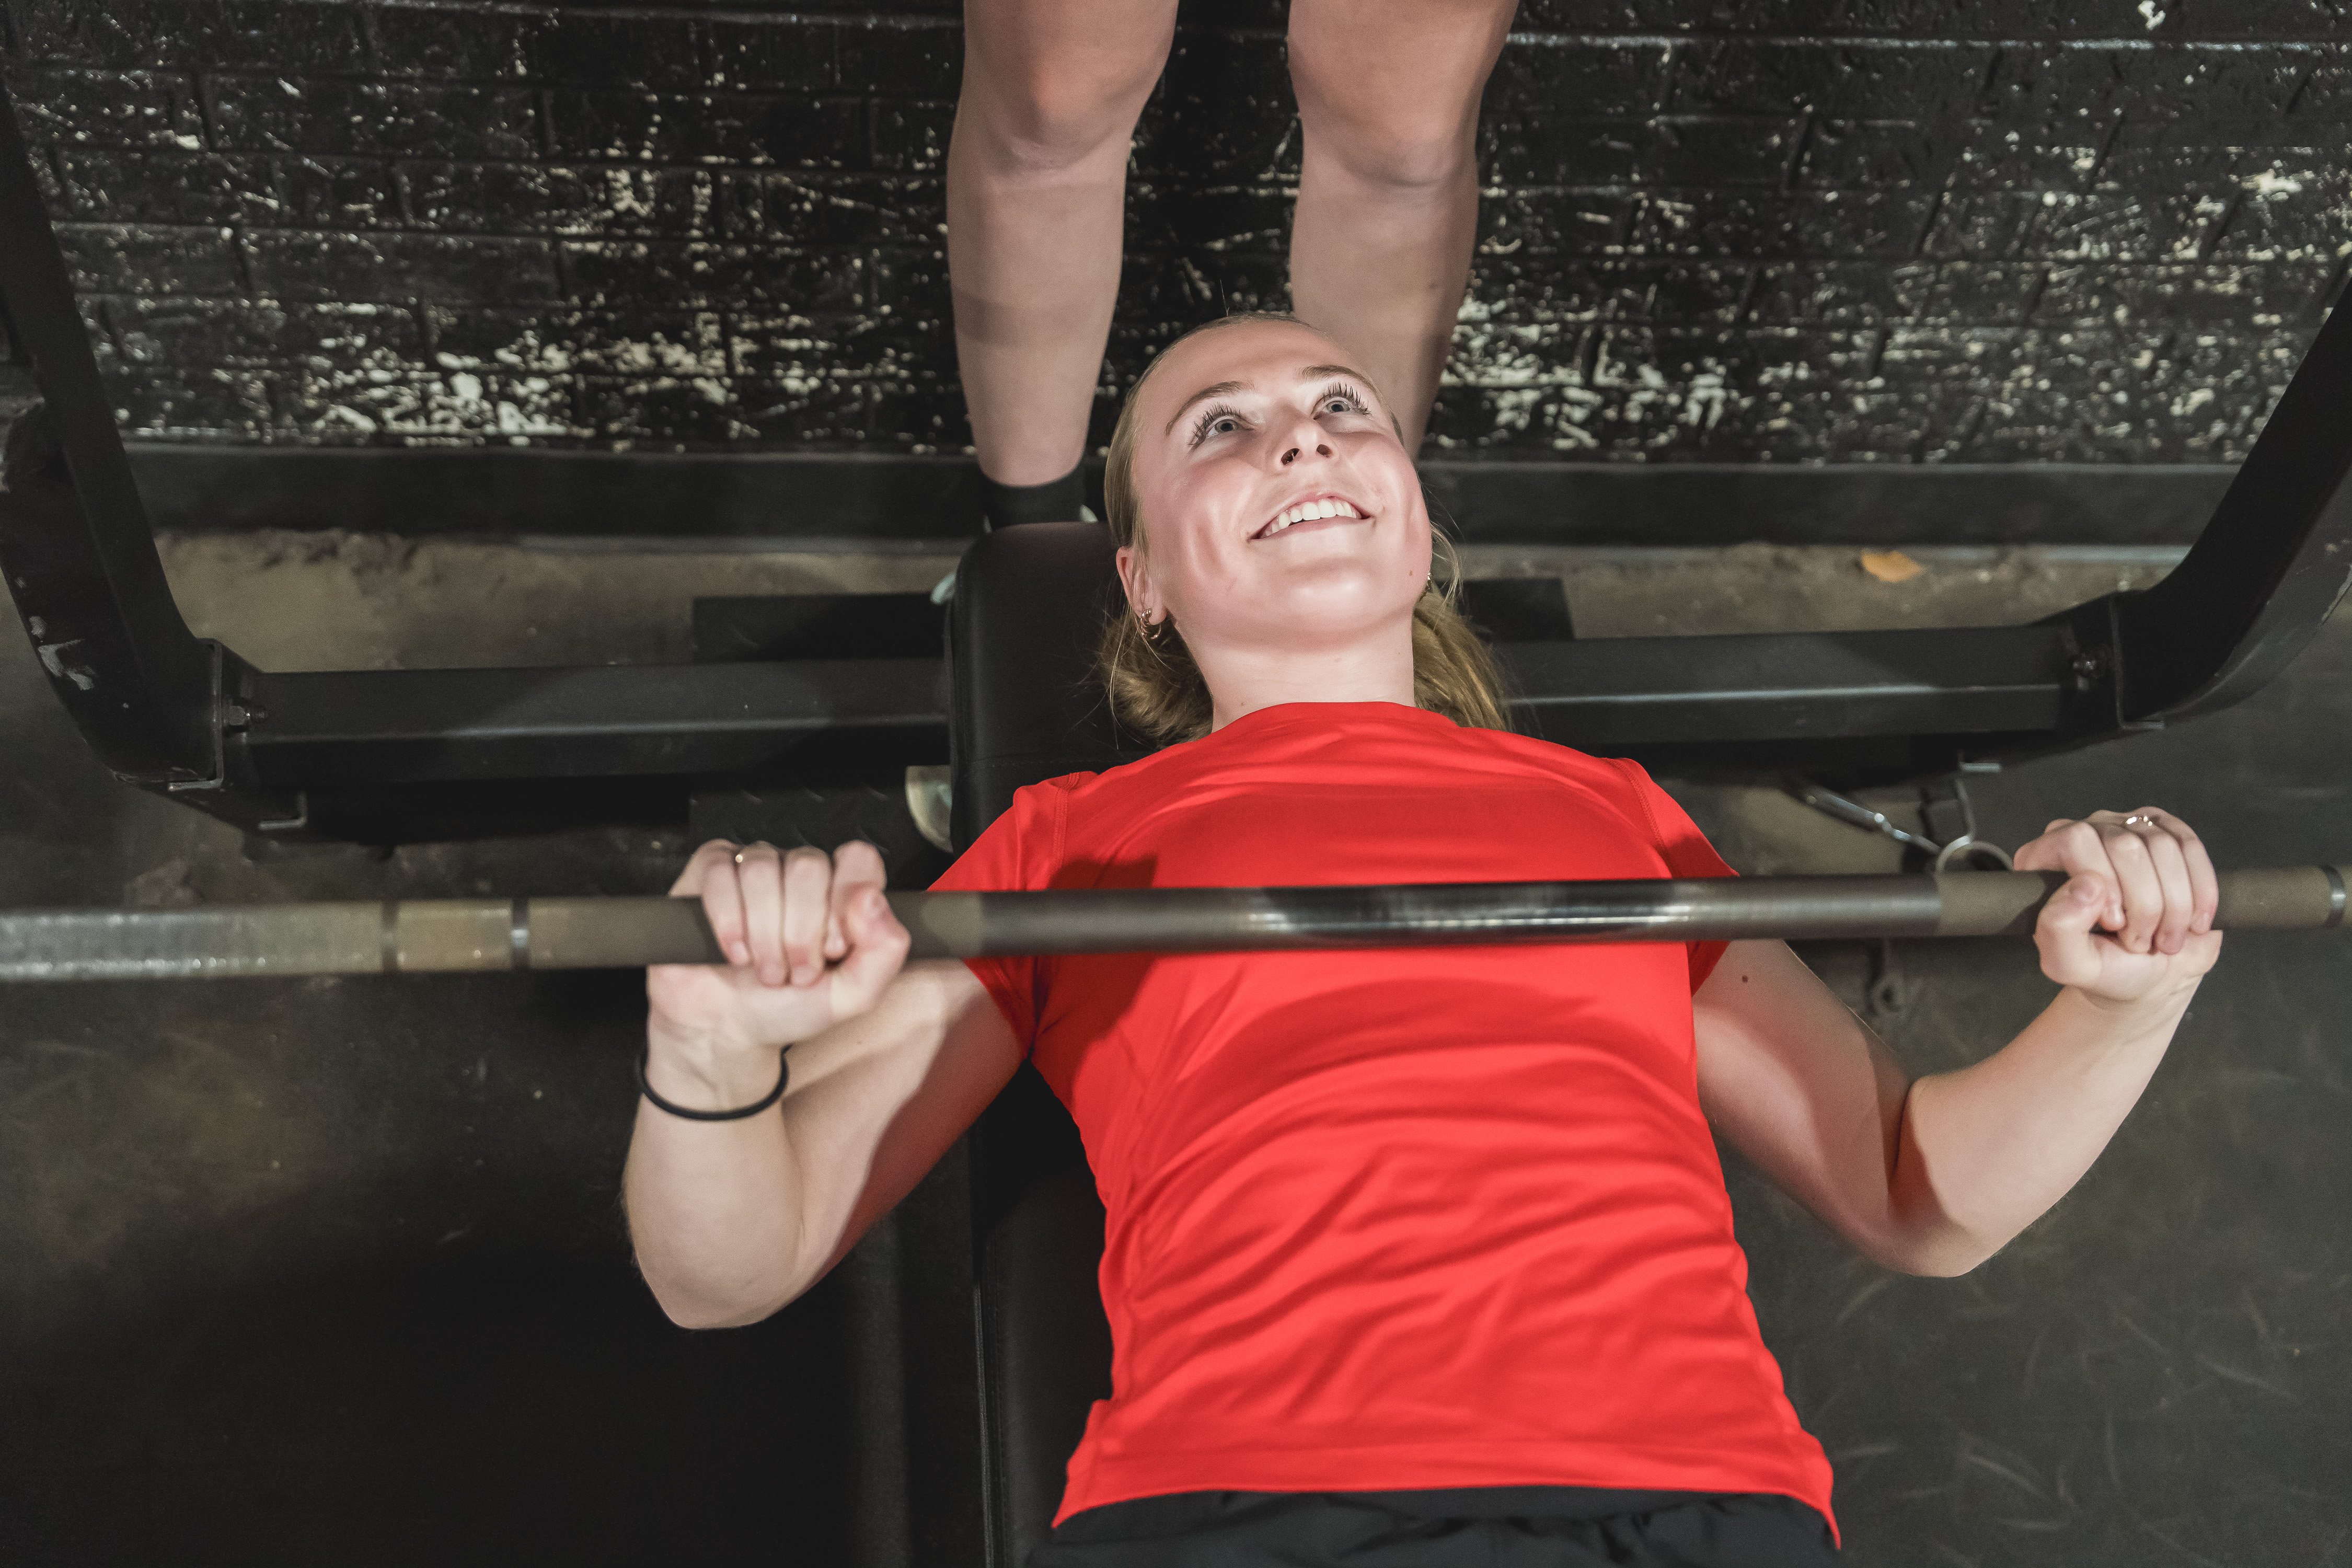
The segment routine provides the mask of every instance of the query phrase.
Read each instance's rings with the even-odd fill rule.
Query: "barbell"
[[[989,892],[896,892],[886,896],[912,937],[911,958],[1310,950],[1403,945],[2021,935],[2031,931],[2041,907],[2065,879],[2063,873],[1959,871],[1935,874],[1268,888],[1192,888]],[[698,900],[604,897],[344,901],[156,910],[32,910],[0,912],[0,982],[608,968],[725,962]],[[2346,871],[2336,867],[2305,867],[2221,872],[2217,930],[2324,929],[2345,924]]]

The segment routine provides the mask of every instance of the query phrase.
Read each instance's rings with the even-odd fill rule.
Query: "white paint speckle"
[[[2140,0],[2137,9],[2144,19],[2147,29],[2152,31],[2159,27],[2166,19],[2168,14],[2152,0]]]
[[[635,171],[617,167],[606,171],[607,212],[611,217],[635,216],[650,217],[656,210],[652,199],[654,182]]]
[[[1599,319],[1598,306],[1519,321],[1497,321],[1491,306],[1474,298],[1466,300],[1457,317],[1455,351],[1444,379],[1447,385],[1477,388],[1491,430],[1479,445],[1539,432],[1555,451],[1592,450],[1630,438],[1642,447],[1663,447],[1686,438],[1687,431],[1713,429],[1727,409],[1747,405],[1751,395],[1730,385],[1724,365],[1710,359],[1674,365],[1625,358],[1613,345],[1603,345],[1588,374],[1578,359],[1561,360],[1557,339],[1562,322]]]

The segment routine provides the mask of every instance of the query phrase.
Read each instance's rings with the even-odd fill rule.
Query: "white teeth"
[[[1360,519],[1362,514],[1349,503],[1340,500],[1327,500],[1319,501],[1301,503],[1282,512],[1264,531],[1261,537],[1270,537],[1301,521],[1340,517]]]

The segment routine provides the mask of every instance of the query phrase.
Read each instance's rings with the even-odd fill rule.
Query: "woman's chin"
[[[1370,638],[1409,633],[1412,611],[1421,591],[1416,584],[1410,595],[1401,595],[1385,584],[1339,584],[1294,585],[1290,591],[1269,595],[1253,605],[1223,605],[1219,615],[1199,628],[1202,638],[1239,647],[1327,649]]]
[[[1269,595],[1301,602],[1320,597],[1371,599],[1394,596],[1400,586],[1409,583],[1415,594],[1426,577],[1426,556],[1423,557],[1417,573],[1412,562],[1393,551],[1363,549],[1364,542],[1334,532],[1307,537],[1285,549],[1280,538],[1268,542],[1276,546],[1254,563],[1255,574]]]

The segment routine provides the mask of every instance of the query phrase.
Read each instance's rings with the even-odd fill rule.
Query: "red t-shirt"
[[[1698,1104],[1690,994],[1720,956],[1721,943],[1416,947],[1310,952],[971,960],[976,973],[1079,1126],[1108,1220],[1099,1282],[1115,1343],[1111,1398],[1094,1405],[1057,1517],[1133,1498],[1196,1490],[1321,1491],[1545,1485],[1788,1494],[1829,1515],[1831,1471],[1821,1447],[1799,1425],[1755,1321],[1717,1154]],[[1391,703],[1276,705],[1132,764],[1029,786],[936,886],[948,890],[1708,877],[1732,875],[1685,815],[1638,767]]]

